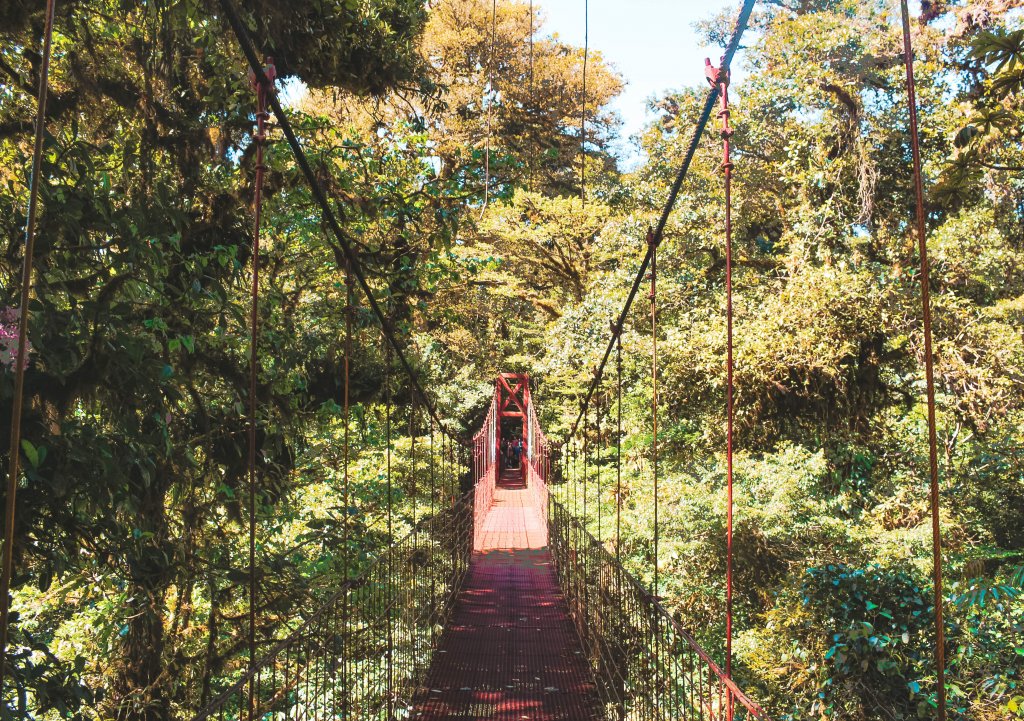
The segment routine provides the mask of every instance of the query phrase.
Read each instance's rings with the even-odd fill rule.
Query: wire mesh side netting
[[[438,638],[447,621],[468,570],[473,540],[473,494],[467,494],[446,510],[421,521],[409,535],[387,548],[362,575],[349,581],[323,605],[309,613],[301,625],[286,638],[275,644],[257,663],[255,672],[241,677],[194,717],[195,721],[248,719],[303,720],[325,719],[382,721],[408,715],[412,700],[427,669]]]
[[[730,719],[767,719],[757,704],[749,699],[666,610],[558,501],[551,497],[548,507],[549,543],[561,587],[577,627],[605,709],[605,718],[635,721],[716,721]]]

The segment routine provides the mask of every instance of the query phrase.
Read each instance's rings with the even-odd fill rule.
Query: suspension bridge
[[[483,424],[473,438],[470,456],[474,484],[467,493],[452,496],[449,506],[422,520],[406,538],[388,548],[367,571],[349,582],[195,717],[195,721],[248,718],[341,719],[476,719],[552,721],[587,721],[601,719],[760,719],[767,718],[699,644],[619,562],[615,548],[599,541],[552,494],[554,446],[540,428],[527,375],[503,374],[495,380],[495,394]],[[507,452],[510,442],[518,445],[518,458]]]
[[[567,438],[556,445],[542,431],[527,375],[503,374],[495,379],[493,400],[478,431],[469,443],[449,432],[407,356],[360,263],[359,256],[275,94],[273,61],[261,59],[231,0],[219,4],[247,59],[256,96],[256,171],[253,245],[249,420],[249,652],[235,680],[194,713],[194,721],[213,719],[351,719],[623,720],[704,720],[763,719],[768,717],[732,678],[732,513],[733,392],[729,87],[729,67],[755,2],[745,0],[719,68],[707,62],[709,92],[659,221],[647,234],[647,249]],[[391,370],[395,358],[413,398],[429,416],[432,449],[435,428],[442,436],[442,452],[428,454],[431,480],[437,463],[467,470],[467,482],[431,490],[431,510],[403,539],[394,539],[389,508],[388,531],[392,541],[360,575],[349,578],[284,637],[270,642],[256,639],[256,392],[261,194],[266,123],[272,113],[309,185],[325,226],[344,253],[347,291],[344,413],[348,418],[352,317],[357,291],[379,323]],[[717,106],[723,150],[728,348],[727,381],[727,527],[726,630],[721,649],[706,650],[663,606],[658,595],[658,485],[657,248],[697,147]],[[591,409],[600,439],[600,392],[613,353],[621,393],[621,332],[643,282],[650,281],[654,539],[654,585],[646,587],[623,566],[619,552],[619,516],[611,538],[594,537],[587,526],[586,487],[591,470],[577,471],[575,458],[587,463]],[[939,719],[945,716],[941,568],[930,328],[912,58],[903,3],[925,322],[934,536]],[[0,603],[0,660],[7,645],[19,436],[28,317],[20,321]],[[53,8],[48,2],[20,307],[28,308]],[[585,509],[579,516],[560,503],[552,489],[583,480]],[[391,377],[387,380],[388,488],[390,498]],[[621,487],[615,486],[616,508],[621,509]]]

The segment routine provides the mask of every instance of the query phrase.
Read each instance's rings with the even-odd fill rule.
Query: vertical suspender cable
[[[706,58],[705,71],[711,85],[719,90],[720,105],[721,135],[723,146],[723,156],[722,169],[724,177],[725,205],[726,289],[727,355],[727,386],[726,390],[727,422],[726,455],[727,466],[726,547],[726,615],[725,672],[728,677],[732,677],[733,593],[733,517],[734,513],[733,490],[734,477],[733,468],[734,442],[734,358],[732,260],[731,197],[732,164],[730,154],[730,140],[732,133],[729,122],[730,114],[728,99],[729,69],[724,65],[716,70]],[[731,721],[733,710],[733,699],[730,691],[727,706],[727,718]]]
[[[252,245],[252,269],[249,324],[250,330],[248,433],[248,556],[249,570],[248,625],[249,671],[253,673],[256,667],[256,617],[257,595],[256,538],[257,475],[256,470],[257,440],[256,441],[259,313],[259,277],[262,193],[265,169],[264,162],[264,148],[266,139],[267,97],[273,90],[273,83],[276,76],[272,58],[267,57],[264,72],[265,79],[259,79],[251,72],[250,79],[257,95],[256,132],[254,138],[256,153],[254,192],[254,223]],[[248,712],[250,721],[255,713],[256,682],[254,676],[250,683]]]
[[[411,503],[413,532],[415,538],[417,534],[416,523],[417,514],[416,503],[416,428],[415,424],[416,418],[416,397],[414,393],[411,400],[409,424],[410,444],[410,457],[411,455],[408,485]]]
[[[623,438],[622,427],[622,387],[621,326],[613,324],[613,329],[616,339],[616,475],[615,510],[615,583],[616,593],[621,593],[622,574],[621,551],[621,523],[622,501],[621,447]],[[620,694],[616,705],[618,709],[617,718],[624,719],[625,712],[625,698]]]
[[[391,433],[392,417],[391,368],[392,362],[391,349],[389,344],[386,348],[385,375],[385,429],[386,451],[386,501],[388,546],[394,542],[393,521],[392,451],[392,440]],[[386,637],[386,691],[387,719],[394,719],[393,668],[393,649],[394,643],[392,618],[393,614],[392,605],[393,601],[394,573],[393,554],[388,553],[386,613],[387,624]]]
[[[345,284],[346,288],[344,361],[343,410],[344,425],[343,442],[344,446],[343,465],[343,551],[342,562],[343,578],[347,583],[349,576],[349,529],[351,500],[350,490],[350,385],[354,302],[351,268],[346,264]],[[343,690],[348,688],[348,661],[351,648],[349,644],[350,639],[349,616],[349,597],[347,593],[343,599],[342,612],[343,637],[347,642],[342,661],[342,674],[340,686]],[[342,721],[348,720],[348,692],[343,692]]]
[[[658,440],[658,375],[657,352],[657,243],[653,231],[648,231],[647,242],[651,248],[650,307],[652,338],[652,472],[653,484],[653,543],[654,577],[653,593],[657,597],[659,593],[659,554],[660,538],[659,515]]]
[[[494,97],[494,55],[496,44],[496,0],[492,0],[491,31],[490,46],[488,56],[488,79],[486,96],[491,96],[487,98],[486,118],[485,161],[484,198],[481,213],[486,210],[489,200],[490,172],[491,141],[492,127],[492,109]]]
[[[530,115],[533,116],[530,128],[531,151],[529,155],[529,186],[531,191],[535,191],[535,166],[536,146],[536,108],[535,85],[534,44],[535,27],[534,8],[534,1],[530,0],[529,7],[529,88]]]
[[[691,163],[717,100],[717,90],[712,89],[706,98],[694,128],[694,133],[686,149],[682,164],[677,172],[658,220],[653,230],[655,241],[660,242],[664,230],[687,175]],[[756,0],[742,0],[742,5],[724,56],[725,60],[724,64],[728,65],[738,48],[741,36],[746,28]],[[647,273],[653,251],[650,245],[634,278],[625,302],[616,321],[620,327],[627,317]],[[597,383],[592,382],[582,400],[577,417],[566,434],[567,439],[574,434],[587,408]],[[615,338],[610,337],[599,363],[599,369],[603,370],[614,348]]]
[[[337,241],[343,254],[350,264],[353,277],[363,292],[369,311],[377,318],[386,341],[396,356],[400,366],[408,377],[414,392],[418,393],[434,419],[440,421],[439,415],[423,389],[419,378],[398,342],[394,325],[384,313],[369,284],[359,260],[355,242],[342,228],[338,217],[344,218],[340,208],[330,202],[323,185],[308,159],[283,107],[275,94],[271,93],[266,100],[277,118],[278,125],[310,190],[314,201],[321,211],[321,217],[327,228]],[[266,77],[264,68],[257,56],[249,33],[232,0],[219,0],[223,15],[239,42],[239,46],[256,77],[261,79]]]
[[[580,173],[581,185],[581,200],[584,206],[586,202],[586,144],[587,140],[586,129],[587,95],[587,71],[589,51],[589,0],[584,0],[584,41],[581,110],[581,143],[580,147],[581,159],[581,169]],[[595,375],[595,383],[600,379]]]
[[[590,450],[587,419],[585,417],[583,428],[583,466],[582,489],[582,514],[581,518],[583,530],[587,529],[588,521],[588,482],[590,469],[589,464],[589,454]]]
[[[574,495],[575,493],[574,505],[574,514],[578,520],[580,517],[580,509],[581,483],[582,477],[581,468],[583,456],[583,430],[581,430],[581,435],[576,441],[575,454],[574,458],[575,472]]]
[[[621,328],[616,328],[616,369],[617,415],[616,442],[616,509],[615,532],[615,551],[617,564],[621,563],[620,541],[621,537],[622,482],[621,467],[622,421],[622,370],[621,347]]]
[[[437,459],[435,452],[434,429],[434,421],[428,414],[429,432],[429,454],[430,500],[429,509],[430,517],[428,535],[428,543],[430,543],[430,536],[436,534],[437,527],[434,519],[435,507],[436,478],[435,473]],[[436,575],[431,573],[431,588],[430,605],[431,609],[437,609],[437,582]],[[435,624],[430,624],[430,643],[432,649],[436,641]]]
[[[597,509],[597,539],[599,544],[602,540],[601,529],[601,449],[603,448],[601,442],[601,395],[599,391],[594,406],[594,431],[597,435],[597,452],[594,458],[594,484],[597,490],[597,497],[594,502],[594,505]]]
[[[448,465],[447,450],[446,435],[443,427],[440,427],[441,435],[440,441],[441,443],[441,449],[440,453],[441,459],[441,468],[440,472],[441,480],[441,486],[442,502],[444,499],[449,470]]]
[[[416,426],[417,406],[417,397],[414,392],[410,401],[409,415],[410,459],[407,488],[411,507],[412,539],[412,549],[413,557],[418,556],[420,539],[417,521],[417,457],[416,450],[417,430]],[[401,590],[404,608],[399,609],[399,623],[406,620],[405,613],[409,611],[410,604],[415,604],[412,592],[409,586],[408,579],[402,579]],[[407,628],[403,630],[399,643],[400,648],[406,648],[407,635],[412,630]],[[410,661],[400,650],[400,665],[405,665]]]
[[[435,466],[436,460],[434,438],[434,421],[428,417],[429,423],[429,442],[430,464],[430,514],[432,518],[435,511],[435,495],[436,489]]]
[[[12,402],[8,476],[5,503],[4,542],[0,583],[0,698],[6,676],[6,653],[9,634],[10,589],[13,572],[13,550],[15,533],[16,497],[19,473],[22,415],[28,339],[29,307],[33,276],[33,261],[46,108],[55,0],[47,0],[43,36],[43,44],[39,78],[31,175],[29,181],[29,199],[21,279],[17,354],[15,366],[15,382]]]
[[[575,464],[574,503],[574,514],[578,520],[581,516],[580,507],[580,502],[582,483],[582,474],[581,470],[584,459],[584,442],[585,425],[581,432],[581,436],[576,440],[575,456],[574,460]]]
[[[943,613],[943,587],[938,461],[930,293],[930,271],[928,259],[916,94],[908,8],[906,0],[901,0],[901,8],[913,166],[914,186],[916,209],[916,231],[918,236],[926,379],[929,455],[931,520],[932,524],[934,607],[936,630],[935,657],[937,684],[938,721],[945,721],[947,710],[945,679],[945,639]]]
[[[647,242],[651,250],[651,263],[650,310],[652,337],[652,462],[653,492],[653,551],[654,557],[653,594],[656,600],[659,598],[659,580],[660,576],[659,561],[660,537],[658,457],[658,375],[657,350],[657,240],[653,230],[648,231]],[[661,663],[656,661],[655,674],[655,705],[659,718],[661,713],[661,689],[662,685],[660,677]],[[659,634],[660,618],[655,614],[654,623],[655,635]]]

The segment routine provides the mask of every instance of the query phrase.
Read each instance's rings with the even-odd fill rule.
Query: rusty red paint
[[[515,469],[504,472],[495,489],[494,503],[483,524],[478,550],[474,554],[468,577],[451,620],[440,641],[412,718],[424,721],[487,719],[498,721],[580,721],[600,718],[600,704],[584,652],[559,587],[547,546],[546,509],[537,506],[538,498],[524,483]]]

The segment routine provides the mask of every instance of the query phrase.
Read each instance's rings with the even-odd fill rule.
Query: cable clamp
[[[720,61],[724,65],[718,68],[712,66],[709,58],[705,58],[705,76],[711,86],[717,88],[720,86],[728,86],[730,81],[730,72],[728,68],[724,67],[725,56],[722,56]]]
[[[276,66],[274,64],[273,57],[268,55],[265,60],[265,64],[263,68],[263,74],[266,81],[265,85],[268,85],[272,93],[273,91],[275,82],[277,78]],[[248,69],[248,77],[253,90],[268,89],[265,87],[260,88],[265,84],[260,82],[252,68]]]

